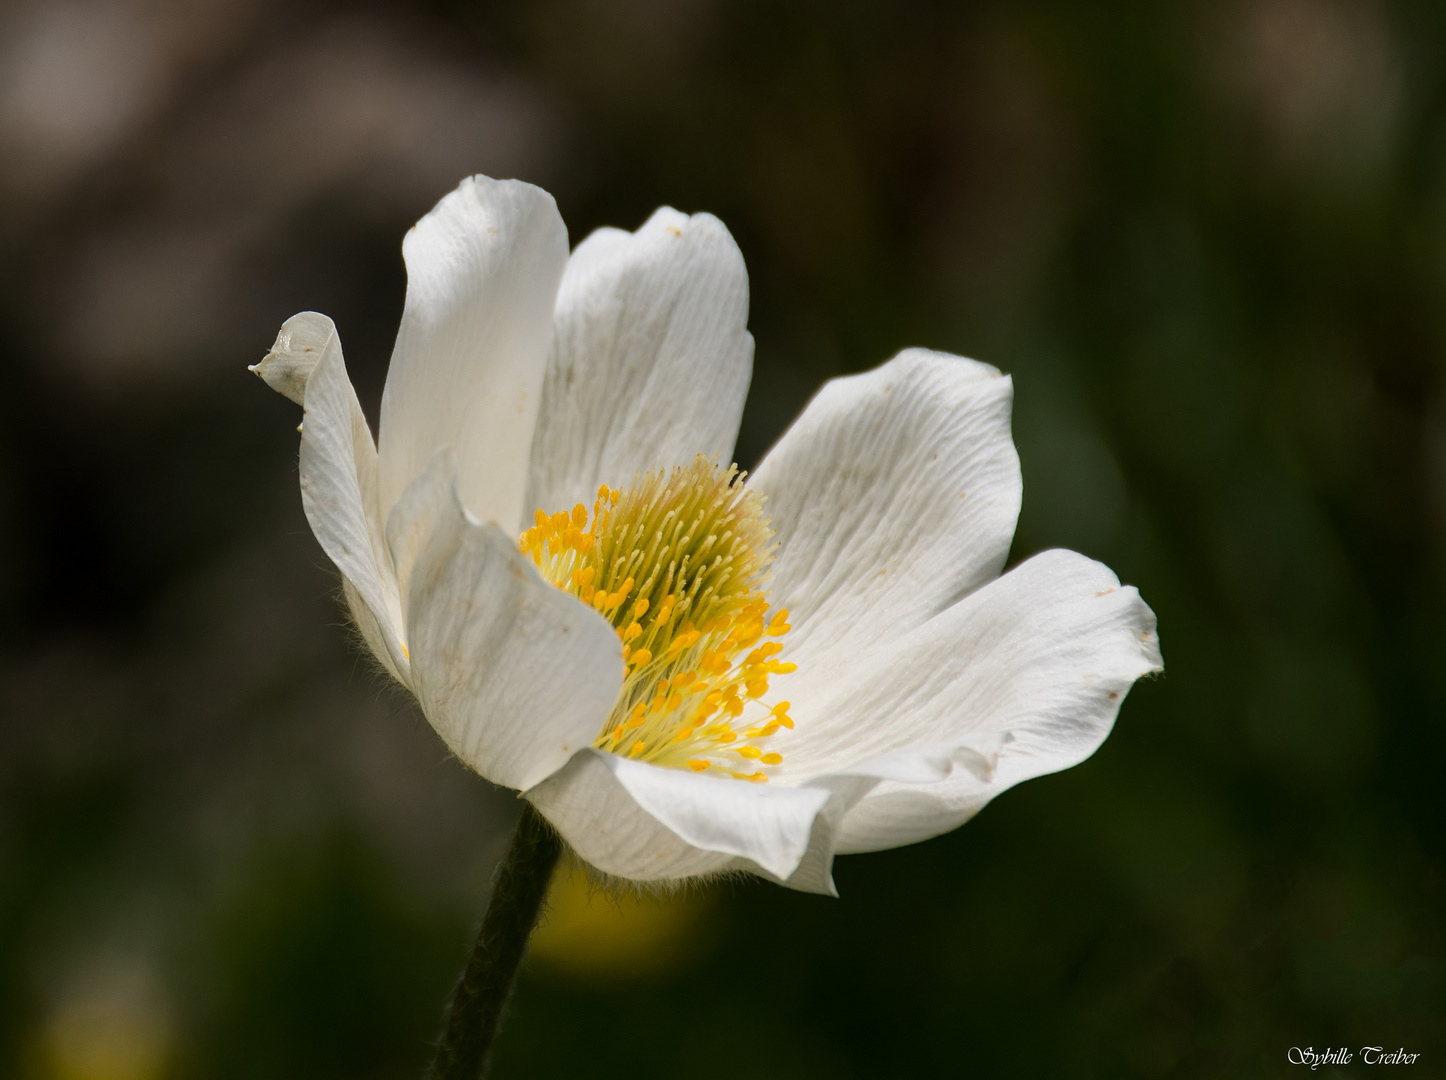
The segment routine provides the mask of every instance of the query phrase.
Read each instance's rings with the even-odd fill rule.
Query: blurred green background
[[[737,456],[751,467],[821,382],[920,344],[984,359],[1014,374],[1026,495],[1013,560],[1059,544],[1107,561],[1158,613],[1168,673],[1135,688],[1103,750],[1078,769],[1013,790],[958,832],[908,849],[838,860],[839,900],[736,882],[666,905],[621,905],[565,888],[522,981],[497,1059],[497,1077],[1275,1077],[1291,1046],[1386,1045],[1424,1054],[1410,1076],[1446,1076],[1446,801],[1446,366],[1446,7],[1426,0],[1223,0],[1194,3],[577,0],[344,5],[313,0],[10,0],[0,18],[0,1076],[39,1080],[415,1078],[518,807],[465,770],[350,643],[331,571],[299,510],[294,408],[246,373],[287,315],[311,307],[336,317],[364,404],[374,417],[404,290],[399,244],[406,227],[468,172],[524,177],[554,191],[575,242],[603,223],[635,228],[659,203],[719,214],[750,266],[757,367]]]

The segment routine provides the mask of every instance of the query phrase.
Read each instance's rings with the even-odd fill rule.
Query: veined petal
[[[551,337],[553,307],[567,256],[567,233],[551,196],[532,185],[477,176],[467,179],[409,232],[402,246],[409,278],[404,311],[382,399],[380,433],[380,505],[384,515],[441,446],[456,447],[462,503],[482,521],[496,521],[511,534],[521,521],[530,450]]]
[[[593,741],[620,691],[623,674],[620,641],[608,622],[591,609],[543,580],[514,541],[497,526],[471,521],[451,488],[436,481],[448,468],[444,454],[397,505],[406,515],[391,520],[393,535],[421,534],[407,588],[407,619],[414,691],[428,720],[461,759],[493,783],[523,790],[536,784]]]
[[[583,859],[606,873],[638,881],[673,881],[735,869],[748,869],[808,891],[832,892],[832,883],[826,871],[833,852],[833,835],[845,807],[837,804],[834,814],[826,812],[842,795],[828,786],[779,787],[699,775],[677,769],[664,768],[593,750],[577,755],[567,767],[526,793],[526,797],[547,817]],[[813,845],[821,857],[812,861],[823,870],[792,880]]]
[[[458,475],[455,448],[447,446],[437,451],[425,469],[408,484],[387,515],[385,534],[400,594],[408,595],[411,576],[417,560],[439,529],[446,527],[443,518],[455,518],[459,513],[465,517],[465,510],[460,510],[457,493]]]
[[[304,512],[320,544],[345,577],[347,598],[360,629],[378,659],[405,685],[409,685],[409,666],[401,645],[403,621],[398,592],[380,526],[377,495],[377,455],[369,429],[346,371],[341,346],[332,320],[315,312],[302,312],[284,323],[271,351],[253,370],[276,390],[304,405],[299,470]]]
[[[987,364],[913,348],[871,372],[828,382],[759,467],[749,486],[767,497],[767,511],[780,546],[770,590],[773,604],[791,611],[789,658],[805,668],[834,656],[854,657],[878,646],[881,632],[906,633],[975,588],[997,576],[1007,555],[1019,510],[1022,488],[1018,459],[1010,434],[1011,381]]]
[[[981,780],[991,780],[997,770],[1000,753],[1013,737],[1009,731],[986,731],[953,732],[945,741],[913,743],[849,766],[839,775],[867,777],[875,780],[910,785],[928,784],[947,779],[960,769],[966,770]]]
[[[842,828],[839,851],[875,850],[919,841],[959,826],[995,795],[1024,780],[1073,766],[1091,755],[1108,735],[1126,693],[1139,677],[1162,668],[1154,616],[1133,587],[1121,586],[1109,568],[1072,551],[1042,552],[900,638],[810,674],[808,683],[789,685],[799,723],[797,737],[788,744],[780,780],[863,773],[882,781],[849,810]]]
[[[748,285],[742,256],[723,223],[708,213],[689,216],[663,207],[633,234],[612,228],[595,231],[572,253],[558,294],[553,343],[532,450],[528,509],[564,510],[580,502],[590,504],[601,482],[623,487],[648,469],[689,464],[697,454],[731,456],[751,374],[754,341],[747,331]]]

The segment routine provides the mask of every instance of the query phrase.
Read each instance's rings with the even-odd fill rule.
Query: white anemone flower
[[[377,660],[410,692],[453,753],[491,782],[520,791],[588,865],[621,879],[661,883],[745,870],[804,891],[833,893],[832,857],[911,844],[956,828],[1009,786],[1080,763],[1103,742],[1133,681],[1162,667],[1152,611],[1103,564],[1067,550],[1044,551],[1002,574],[1021,502],[1021,471],[1010,433],[1011,381],[992,366],[913,348],[871,372],[829,381],[748,479],[729,467],[753,364],[745,267],[737,245],[717,218],[660,209],[635,233],[602,228],[569,253],[566,230],[551,196],[531,184],[468,178],[410,231],[402,245],[409,283],[374,442],[349,380],[332,320],[308,311],[287,321],[257,373],[304,408],[299,477],[308,522],[341,573],[352,616]]]

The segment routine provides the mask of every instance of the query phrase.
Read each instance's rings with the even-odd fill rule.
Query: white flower
[[[527,184],[473,177],[441,201],[406,237],[407,299],[382,402],[376,447],[350,384],[332,321],[311,312],[292,317],[255,371],[305,408],[299,464],[305,511],[320,543],[342,572],[350,608],[367,642],[456,754],[490,781],[520,790],[590,865],[636,881],[669,881],[733,870],[753,871],[805,891],[832,892],[832,856],[909,844],[955,828],[1010,785],[1081,762],[1102,743],[1132,682],[1162,665],[1150,609],[1105,566],[1070,551],[1045,551],[1000,577],[1021,502],[1021,476],[1009,429],[1012,382],[987,364],[912,348],[872,372],[828,382],[745,485],[727,470],[752,369],[745,269],[738,249],[718,219],[661,209],[635,233],[601,229],[568,254],[566,231],[550,195]]]

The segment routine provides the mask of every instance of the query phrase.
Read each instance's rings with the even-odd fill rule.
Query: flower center
[[[770,676],[791,673],[796,665],[776,659],[783,647],[776,639],[788,632],[787,610],[770,611],[762,585],[773,554],[772,532],[762,514],[762,497],[746,489],[735,465],[724,470],[700,455],[690,466],[650,472],[625,491],[600,486],[590,522],[584,505],[549,515],[538,509],[534,526],[521,535],[520,544],[547,580],[589,604],[612,623],[622,641],[626,675],[618,700],[594,743],[598,748],[662,766],[709,770],[760,783],[769,778],[761,766],[778,766],[782,755],[765,750],[764,741],[792,723],[788,701],[766,704]]]

